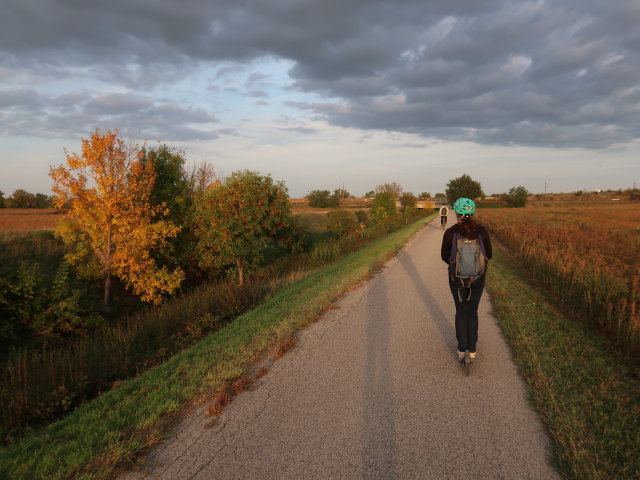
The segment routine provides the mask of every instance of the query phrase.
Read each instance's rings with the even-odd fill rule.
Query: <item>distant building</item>
[[[438,197],[436,198],[435,199],[435,208],[439,208],[445,205],[447,205],[449,204],[449,200],[445,197]]]

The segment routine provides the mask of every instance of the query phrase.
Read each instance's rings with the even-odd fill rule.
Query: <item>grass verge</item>
[[[132,380],[124,381],[119,387],[80,407],[64,419],[40,431],[32,432],[17,442],[0,449],[0,478],[23,479],[89,479],[108,478],[146,449],[162,440],[171,421],[195,399],[203,400],[243,377],[254,362],[275,346],[277,350],[288,344],[293,334],[310,323],[351,286],[364,279],[384,261],[393,256],[409,238],[435,216],[430,215],[391,234],[283,289],[255,309],[239,317],[232,323],[161,365]]]
[[[637,454],[640,425],[640,379],[629,366],[615,358],[603,337],[580,320],[566,317],[548,302],[544,294],[525,280],[525,276],[515,262],[501,249],[494,249],[487,287],[492,296],[494,314],[512,350],[514,359],[530,388],[531,401],[549,432],[553,445],[553,462],[565,477],[578,480],[640,479],[640,458]]]

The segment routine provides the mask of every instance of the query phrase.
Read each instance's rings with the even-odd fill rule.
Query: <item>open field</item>
[[[57,224],[65,216],[54,209],[0,209],[0,232],[23,232],[37,230],[54,230]]]
[[[37,230],[54,230],[57,224],[65,216],[55,209],[0,209],[0,232],[25,232]],[[327,208],[312,208],[305,204],[292,204],[292,213],[301,217],[304,225],[309,231],[318,232],[326,230],[327,222],[327,214],[333,209]],[[360,210],[369,211],[368,206],[360,208],[353,208],[348,206],[343,209],[354,212]]]
[[[563,311],[580,317],[606,331],[609,337],[626,350],[637,353],[640,349],[640,312],[638,306],[640,299],[640,217],[637,212],[637,204],[625,204],[590,206],[529,207],[522,209],[492,209],[482,210],[479,215],[482,222],[491,229],[497,239],[518,256],[529,270],[544,286],[553,300]]]

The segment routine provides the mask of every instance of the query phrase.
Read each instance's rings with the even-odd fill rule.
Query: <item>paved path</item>
[[[296,347],[274,365],[255,390],[240,394],[214,423],[200,411],[181,422],[172,438],[154,450],[142,471],[131,472],[122,478],[131,479],[468,479],[477,480],[560,479],[546,461],[548,442],[537,418],[528,405],[524,387],[493,317],[488,312],[490,307],[486,293],[481,302],[478,359],[469,378],[454,360],[456,343],[453,325],[454,307],[447,283],[446,268],[438,256],[442,237],[438,219],[422,230],[377,276],[339,301],[321,320],[304,331]]]

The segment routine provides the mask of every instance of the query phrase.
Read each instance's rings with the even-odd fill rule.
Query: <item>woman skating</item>
[[[467,350],[471,360],[475,359],[477,350],[478,330],[478,308],[484,287],[487,261],[492,258],[492,248],[490,239],[487,229],[476,222],[473,217],[476,209],[475,203],[471,199],[461,198],[454,203],[453,208],[456,214],[458,222],[444,232],[440,258],[449,265],[449,283],[456,309],[455,322],[458,358],[462,360]],[[475,269],[475,273],[468,273]]]

